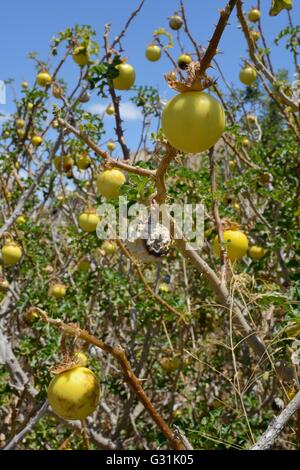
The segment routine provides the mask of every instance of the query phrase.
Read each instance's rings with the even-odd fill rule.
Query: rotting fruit
[[[163,111],[162,118],[162,127],[165,137],[174,148],[186,153],[196,153],[205,151],[212,147],[220,138],[225,128],[225,113],[220,103],[207,93],[195,91],[190,91],[184,93],[178,94],[169,101]]]
[[[72,158],[70,156],[66,155],[62,156],[58,156],[54,158],[53,163],[55,167],[58,172],[66,172],[70,171],[73,167],[74,162]]]
[[[88,368],[80,366],[75,368],[65,371],[55,376],[51,381],[48,388],[48,400],[54,412],[62,418],[72,420],[83,419],[94,412],[99,401],[99,386],[95,374]]]
[[[180,69],[185,70],[192,61],[192,59],[190,55],[186,54],[181,54],[179,57],[177,62]]]
[[[224,231],[223,234],[224,246],[227,252],[228,258],[232,261],[239,260],[244,257],[247,252],[249,246],[248,239],[242,231],[238,230],[229,229]],[[214,250],[217,255],[220,256],[220,246],[218,236],[217,234],[213,243]]]
[[[120,187],[124,184],[126,180],[124,174],[120,171],[116,169],[109,169],[111,170],[106,170],[99,174],[97,177],[96,183],[98,192],[103,196],[107,198],[114,198],[119,196],[119,191]]]

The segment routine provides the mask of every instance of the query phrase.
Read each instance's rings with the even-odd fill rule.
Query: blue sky
[[[37,51],[41,59],[47,61],[50,40],[57,32],[75,24],[90,24],[97,32],[97,36],[102,45],[103,27],[106,22],[112,22],[112,38],[119,32],[130,13],[138,4],[139,0],[80,0],[52,0],[45,2],[34,0],[10,0],[2,3],[1,12],[0,42],[1,46],[0,79],[14,78],[17,94],[23,79],[33,84],[35,77],[33,62],[25,57],[29,51]],[[137,19],[133,22],[123,43],[129,61],[136,69],[136,84],[150,85],[158,87],[160,94],[163,98],[171,97],[173,93],[166,85],[162,75],[172,68],[167,58],[163,57],[158,63],[149,63],[144,56],[145,49],[152,37],[152,31],[160,27],[167,27],[167,18],[178,8],[179,0],[146,0],[145,6]],[[218,9],[225,5],[226,0],[185,0],[186,12],[193,35],[202,45],[206,46],[218,19]],[[218,59],[227,80],[238,85],[238,76],[243,57],[247,57],[245,41],[239,29],[234,15],[221,40],[220,49],[222,53]],[[140,120],[139,114],[129,102],[130,92],[122,93],[124,123],[129,146],[134,149],[139,138]],[[262,0],[262,20],[268,43],[272,44],[275,36],[287,23],[287,15],[284,11],[277,17],[268,17],[271,0]],[[275,68],[287,68],[292,76],[292,60],[282,45],[273,49],[272,55]],[[79,69],[70,58],[61,75],[68,82],[75,83]],[[88,106],[96,112],[101,111],[106,103],[94,94]],[[0,112],[9,114],[13,111],[12,94],[8,89],[6,105],[0,105]],[[108,132],[107,137],[113,137],[113,119],[108,117],[104,119]],[[293,21],[300,17],[300,1],[294,0]],[[182,37],[182,42],[187,52],[193,51],[187,38]],[[247,12],[256,0],[245,0],[244,5]],[[172,52],[175,58],[179,55],[179,49],[175,48]],[[218,74],[215,70],[211,75],[218,78]]]

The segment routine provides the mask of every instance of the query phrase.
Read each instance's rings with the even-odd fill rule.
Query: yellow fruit
[[[181,54],[183,55],[180,55],[177,62],[180,69],[185,70],[190,63],[192,62],[192,59],[190,55],[186,54]]]
[[[63,298],[66,294],[67,287],[63,284],[59,283],[55,283],[50,286],[48,293],[49,296],[52,297],[57,298],[55,299]]]
[[[254,8],[249,11],[248,16],[249,21],[253,22],[257,22],[260,18],[261,14],[260,10]]]
[[[54,97],[58,99],[62,97],[63,93],[63,88],[56,84],[53,84],[52,89],[52,93]]]
[[[248,248],[248,240],[245,234],[239,230],[226,230],[223,232],[224,246],[226,249],[228,258],[232,261],[239,260],[244,257],[247,252]],[[214,250],[217,255],[220,256],[220,247],[219,243],[218,236],[216,236],[213,243]]]
[[[106,255],[113,255],[117,250],[117,245],[113,242],[111,242],[107,240],[106,240],[102,243],[101,247],[101,251],[102,249]]]
[[[26,220],[25,216],[21,215],[17,217],[16,220],[16,224],[19,225],[23,225],[26,221]]]
[[[165,136],[171,145],[182,152],[191,153],[196,153],[205,151],[212,147],[220,138],[225,128],[225,114],[221,105],[211,96],[203,92],[192,91],[179,94],[172,98],[167,104],[163,111],[162,118],[162,128]]]
[[[48,72],[40,72],[37,76],[36,80],[39,86],[46,87],[50,85],[52,81],[52,77],[51,76]]]
[[[54,120],[52,123],[52,128],[57,129],[59,127],[59,123],[58,120]]]
[[[260,33],[258,31],[254,31],[254,30],[250,32],[250,34],[252,38],[255,42],[259,40],[260,36]]]
[[[79,46],[75,48],[72,55],[73,59],[76,63],[82,67],[88,64],[90,57],[85,46]]]
[[[21,247],[17,244],[11,241],[9,241],[5,243],[5,244],[2,248],[2,257],[3,263],[5,266],[14,265],[18,263],[22,256],[22,251]]]
[[[33,103],[29,102],[27,105],[27,110],[30,111],[33,109],[34,105]]]
[[[115,78],[113,79],[113,83],[114,87],[118,90],[126,90],[130,89],[133,85],[135,81],[135,72],[134,68],[130,65],[125,63],[120,64],[116,65],[116,69],[119,71],[119,75]]]
[[[25,130],[23,129],[18,129],[17,131],[17,135],[21,138],[23,138],[25,135]]]
[[[249,86],[255,81],[257,77],[257,73],[255,69],[249,66],[245,66],[240,72],[239,77],[241,82],[244,84]]]
[[[95,374],[87,368],[83,367],[77,367],[61,373],[57,375],[52,379],[48,388],[48,400],[54,412],[62,418],[72,420],[83,419],[94,412],[97,406],[99,399],[99,386]]]
[[[24,81],[21,83],[21,87],[24,89],[27,89],[29,86],[28,82]]]
[[[40,317],[34,308],[27,308],[29,309],[25,310],[24,315],[25,320],[30,323],[34,321]]]
[[[159,286],[159,291],[164,292],[169,292],[170,290],[169,285],[166,283],[161,283]]]
[[[182,27],[183,23],[181,16],[175,14],[169,18],[169,24],[170,28],[174,30],[178,30]]]
[[[88,155],[84,154],[82,155],[80,155],[76,160],[76,164],[79,170],[85,170],[90,167],[92,161],[90,157]]]
[[[112,152],[116,147],[115,143],[111,141],[110,140],[107,144],[107,149]]]
[[[100,218],[96,213],[87,211],[79,215],[78,219],[79,225],[84,231],[90,233],[96,231],[97,226],[100,221]]]
[[[248,138],[244,138],[242,141],[242,146],[244,147],[248,147],[250,146],[250,142]]]
[[[16,121],[16,125],[17,127],[22,129],[23,128],[25,127],[25,121],[22,119],[17,119]]]
[[[110,105],[106,108],[106,113],[109,115],[113,115],[115,113],[114,108],[114,107],[112,104]]]
[[[77,360],[79,364],[84,367],[85,366],[88,364],[88,358],[85,353],[81,352],[83,351],[79,351],[74,354],[74,358],[76,361],[77,363]]]
[[[43,138],[40,136],[36,135],[32,137],[31,142],[34,147],[38,147],[43,142]]]
[[[159,60],[161,56],[161,50],[159,46],[152,44],[147,47],[145,55],[148,60],[154,62]]]
[[[266,251],[264,248],[256,245],[254,245],[250,247],[249,251],[249,255],[252,259],[257,260],[259,260],[265,255]]]
[[[69,156],[67,155],[63,155],[65,156],[59,156],[54,158],[53,162],[55,167],[57,171],[62,172],[69,172],[72,168],[74,163],[73,159]]]
[[[176,357],[172,358],[163,358],[160,362],[160,364],[164,371],[169,372],[175,371],[180,365],[180,359],[179,357]]]
[[[114,198],[119,196],[119,191],[120,187],[124,184],[126,180],[124,174],[120,171],[116,169],[112,169],[110,170],[106,170],[97,176],[96,184],[98,192],[103,196],[107,198]]]

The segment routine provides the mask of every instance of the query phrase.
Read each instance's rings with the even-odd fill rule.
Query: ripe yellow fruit
[[[33,109],[34,105],[33,103],[29,102],[27,105],[27,110],[30,111]]]
[[[21,138],[23,138],[25,135],[25,130],[23,129],[18,129],[17,131],[17,135]]]
[[[159,286],[159,291],[164,292],[169,292],[170,290],[169,284],[168,284],[164,282],[162,283],[160,283]]]
[[[115,89],[120,90],[129,90],[133,85],[135,81],[135,72],[134,68],[130,65],[125,63],[120,64],[116,65],[116,69],[117,69],[119,73],[117,77],[113,79],[113,84]]]
[[[54,412],[62,418],[72,420],[83,419],[94,412],[99,401],[99,386],[95,375],[92,371],[85,367],[77,367],[61,373],[57,375],[52,379],[48,388],[48,400]]]
[[[18,263],[22,256],[22,250],[20,246],[14,242],[13,241],[9,241],[5,243],[5,244],[2,248],[2,257],[3,263],[5,266],[14,265]]]
[[[114,108],[114,107],[111,103],[106,109],[106,113],[109,115],[113,115],[115,113]]]
[[[24,81],[21,83],[21,87],[24,89],[28,89],[29,85],[28,82]]]
[[[250,142],[248,138],[243,138],[242,142],[242,146],[245,147],[250,147]]]
[[[84,154],[77,157],[76,162],[77,167],[81,170],[85,170],[90,167],[92,161],[90,157],[86,154]]]
[[[238,230],[225,230],[223,233],[224,245],[226,249],[228,258],[232,261],[239,260],[244,257],[247,252],[249,244],[248,245],[248,240],[246,236],[242,231]],[[219,243],[218,236],[216,236],[213,243],[214,250],[217,255],[220,256],[220,247]]]
[[[79,46],[75,48],[72,55],[73,59],[78,65],[82,67],[88,64],[90,57],[88,52],[85,46]]]
[[[174,30],[178,30],[182,27],[183,23],[182,17],[174,13],[169,19],[169,24],[170,28]]]
[[[179,57],[177,62],[180,69],[185,70],[187,67],[192,61],[192,59],[190,55],[186,54],[181,54]]]
[[[265,255],[266,251],[264,248],[256,245],[254,245],[250,247],[249,251],[249,255],[252,259],[257,260],[259,260]]]
[[[121,186],[125,183],[126,179],[123,173],[115,168],[110,170],[106,170],[97,176],[96,184],[98,192],[103,196],[107,198],[114,198],[119,196],[119,190]]]
[[[107,144],[107,149],[112,152],[116,147],[115,143],[111,141],[110,140]]]
[[[102,243],[101,247],[101,251],[102,249],[106,255],[113,255],[117,250],[117,245],[113,242],[106,240]]]
[[[257,22],[260,18],[261,14],[260,10],[254,8],[249,11],[248,16],[249,21],[253,22]]]
[[[257,77],[257,73],[255,69],[249,66],[245,66],[240,72],[239,77],[241,82],[244,84],[249,86],[255,81]]]
[[[252,38],[254,41],[254,42],[258,41],[260,37],[260,33],[257,31],[254,30],[250,32],[250,34]]]
[[[161,56],[161,50],[159,46],[152,44],[148,46],[145,53],[147,59],[150,61],[154,62],[159,60]]]
[[[86,232],[90,233],[96,231],[97,226],[100,221],[100,217],[94,212],[86,210],[86,211],[81,214],[80,215],[78,219],[79,226]]]
[[[165,136],[171,145],[182,152],[191,153],[196,153],[205,151],[212,147],[220,138],[225,128],[225,114],[221,105],[211,96],[203,92],[192,91],[175,95],[167,104],[163,111],[162,118],[162,128]]]
[[[69,172],[72,168],[74,163],[73,159],[69,156],[67,155],[63,155],[65,156],[59,156],[54,158],[53,163],[55,167],[58,172]]]
[[[16,219],[16,224],[19,226],[24,224],[25,222],[26,224],[26,220],[25,216],[21,215],[19,215]]]
[[[43,138],[40,136],[36,135],[32,137],[31,142],[34,147],[38,147],[43,142]]]
[[[17,118],[16,123],[17,128],[21,128],[21,129],[25,127],[25,121],[22,119],[18,119]]]
[[[53,284],[49,287],[48,294],[51,297],[57,298],[55,299],[63,298],[66,294],[67,287],[63,284],[58,282]]]
[[[51,75],[47,72],[40,72],[37,76],[36,80],[39,86],[46,87],[50,85],[52,81],[52,79]]]

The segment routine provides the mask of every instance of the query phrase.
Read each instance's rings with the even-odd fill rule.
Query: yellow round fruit
[[[249,248],[249,255],[252,259],[257,260],[259,260],[265,255],[266,251],[264,248],[256,245],[254,245]]]
[[[52,81],[52,79],[51,75],[47,72],[40,72],[37,76],[36,80],[39,86],[46,87],[50,85]]]
[[[245,66],[240,72],[239,77],[241,82],[246,85],[251,86],[249,85],[253,84],[257,77],[257,73],[255,69],[249,66]]]
[[[113,242],[106,240],[102,243],[101,247],[101,251],[102,249],[106,255],[113,255],[117,250],[117,245]]]
[[[16,219],[16,224],[19,226],[24,224],[25,222],[26,224],[26,220],[25,216],[21,215],[19,215]]]
[[[253,22],[257,22],[260,18],[261,14],[260,10],[254,8],[249,11],[248,16],[249,21]]]
[[[86,154],[82,154],[84,155],[80,155],[76,160],[76,164],[79,170],[85,170],[90,167],[92,161],[90,157]]]
[[[167,104],[163,111],[162,118],[162,128],[165,136],[171,145],[182,152],[189,153],[196,153],[205,151],[212,147],[220,138],[225,128],[225,114],[221,105],[211,96],[203,92],[192,91],[179,94],[172,98]]]
[[[29,102],[27,105],[27,110],[30,111],[33,109],[34,105],[33,103]]]
[[[135,72],[134,68],[130,65],[125,63],[120,64],[116,65],[116,69],[117,69],[119,73],[117,77],[113,79],[113,83],[114,87],[118,90],[129,90],[133,85],[135,81]]]
[[[248,138],[243,138],[242,141],[242,146],[244,147],[248,147],[246,148],[250,147],[250,142]]]
[[[96,231],[97,226],[100,221],[100,217],[94,212],[91,212],[87,211],[79,215],[78,222],[80,227],[86,232],[90,233]]]
[[[110,140],[107,144],[107,149],[112,152],[116,147],[115,143],[111,141]]]
[[[152,44],[148,46],[145,53],[147,59],[150,61],[154,62],[159,60],[161,56],[161,50],[159,46]]]
[[[97,176],[96,184],[98,192],[103,196],[107,198],[114,198],[119,196],[119,190],[121,186],[125,183],[126,179],[123,173],[115,168],[110,170],[106,170]]]
[[[21,129],[25,127],[25,121],[22,119],[18,119],[17,118],[16,123],[17,128],[21,128]]]
[[[57,299],[62,298],[66,295],[66,292],[67,288],[64,284],[60,283],[57,282],[57,283],[52,284],[49,289],[48,294],[51,297],[53,297]]]
[[[2,248],[2,257],[3,263],[5,266],[14,265],[18,263],[22,256],[22,250],[20,246],[14,242],[8,240]]]
[[[41,136],[35,135],[34,135],[31,140],[31,142],[34,147],[38,147],[43,142],[43,138]]]
[[[172,358],[163,358],[160,362],[160,364],[164,371],[169,372],[175,371],[180,365],[180,359],[179,357],[176,357]]]
[[[62,156],[55,157],[53,160],[53,163],[55,167],[58,172],[69,172],[73,167],[74,162],[72,158],[70,156],[66,155]]]
[[[254,42],[258,41],[260,37],[260,33],[257,31],[254,30],[250,32],[250,34],[252,38],[254,41]]]
[[[170,290],[169,284],[168,284],[164,282],[162,283],[160,283],[159,286],[159,291],[164,292],[169,292]]]
[[[17,129],[17,132],[16,130],[18,137],[23,138],[25,135],[25,130],[23,129]]]
[[[88,52],[85,46],[79,46],[75,48],[72,55],[73,59],[78,65],[82,67],[88,64],[90,57]]]
[[[113,115],[115,112],[114,107],[111,103],[106,109],[106,113],[109,115]]]
[[[21,87],[24,89],[28,89],[29,85],[28,82],[24,81],[21,83]]]
[[[88,358],[86,354],[81,351],[79,351],[74,354],[74,358],[80,365],[81,366],[85,367],[88,363]]]
[[[179,57],[177,62],[180,69],[185,70],[187,67],[192,61],[192,59],[190,55],[186,54],[181,54]]]
[[[92,371],[85,367],[77,367],[56,375],[51,381],[48,388],[48,400],[54,412],[59,416],[65,419],[74,420],[83,419],[94,412],[99,401],[99,386],[95,375]]]
[[[170,28],[174,30],[178,30],[182,27],[183,23],[182,17],[176,14],[173,14],[169,19],[169,24]]]
[[[238,230],[226,230],[223,232],[224,246],[226,249],[228,258],[232,261],[239,260],[244,257],[247,252],[249,244],[248,245],[248,240],[246,236],[242,231]],[[216,236],[213,243],[214,250],[217,255],[220,256],[220,247],[219,243],[218,236]]]

